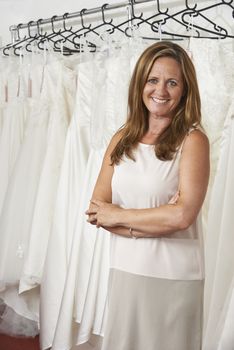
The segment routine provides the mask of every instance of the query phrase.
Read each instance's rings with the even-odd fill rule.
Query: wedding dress
[[[234,342],[233,334],[234,294],[234,266],[233,243],[233,231],[234,221],[233,217],[234,195],[233,175],[234,139],[234,98],[228,111],[222,135],[220,147],[220,157],[211,196],[207,227],[206,250],[206,277],[205,300],[205,307],[209,310],[204,331],[204,339],[203,350],[232,350]]]
[[[43,161],[33,212],[30,230],[30,234],[28,238],[28,247],[20,280],[19,292],[21,293],[34,287],[40,284],[42,275],[44,268],[44,264],[54,211],[55,202],[57,193],[58,182],[63,158],[67,129],[70,122],[71,114],[73,110],[74,96],[76,89],[76,76],[75,72],[69,69],[61,62],[53,62],[53,71],[56,76],[56,80],[54,76],[54,84],[57,88],[54,88],[52,103],[54,104],[48,125],[45,156]]]

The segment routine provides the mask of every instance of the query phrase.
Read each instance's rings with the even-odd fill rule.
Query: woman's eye
[[[169,85],[173,87],[177,85],[176,81],[170,80],[169,83]]]
[[[148,83],[152,84],[156,84],[158,80],[154,78],[152,78],[148,80]]]

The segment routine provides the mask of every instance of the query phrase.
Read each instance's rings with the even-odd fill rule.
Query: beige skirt
[[[112,269],[110,275],[110,279],[108,303],[108,314],[106,327],[102,346],[102,350],[201,350],[202,328],[203,281],[191,281],[171,280],[142,276]]]

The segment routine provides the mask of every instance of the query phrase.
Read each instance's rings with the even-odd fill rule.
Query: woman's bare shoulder
[[[186,137],[183,147],[184,150],[191,147],[193,148],[200,149],[202,148],[209,149],[209,140],[206,134],[200,129],[194,129],[190,131]]]

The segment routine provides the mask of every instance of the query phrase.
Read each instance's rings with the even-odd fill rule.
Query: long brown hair
[[[175,43],[167,41],[161,41],[150,46],[142,53],[137,62],[130,82],[128,96],[128,117],[126,122],[120,130],[121,136],[111,155],[111,160],[112,164],[118,164],[124,155],[134,160],[133,150],[148,130],[148,111],[143,102],[142,96],[144,88],[153,65],[156,60],[161,57],[170,57],[176,60],[180,65],[182,73],[184,86],[184,92],[180,102],[176,109],[175,114],[170,124],[159,137],[155,145],[155,152],[157,157],[162,160],[171,160],[178,147],[179,147],[189,129],[194,125],[200,125],[201,119],[201,107],[200,98],[195,69],[193,63],[184,49]]]

